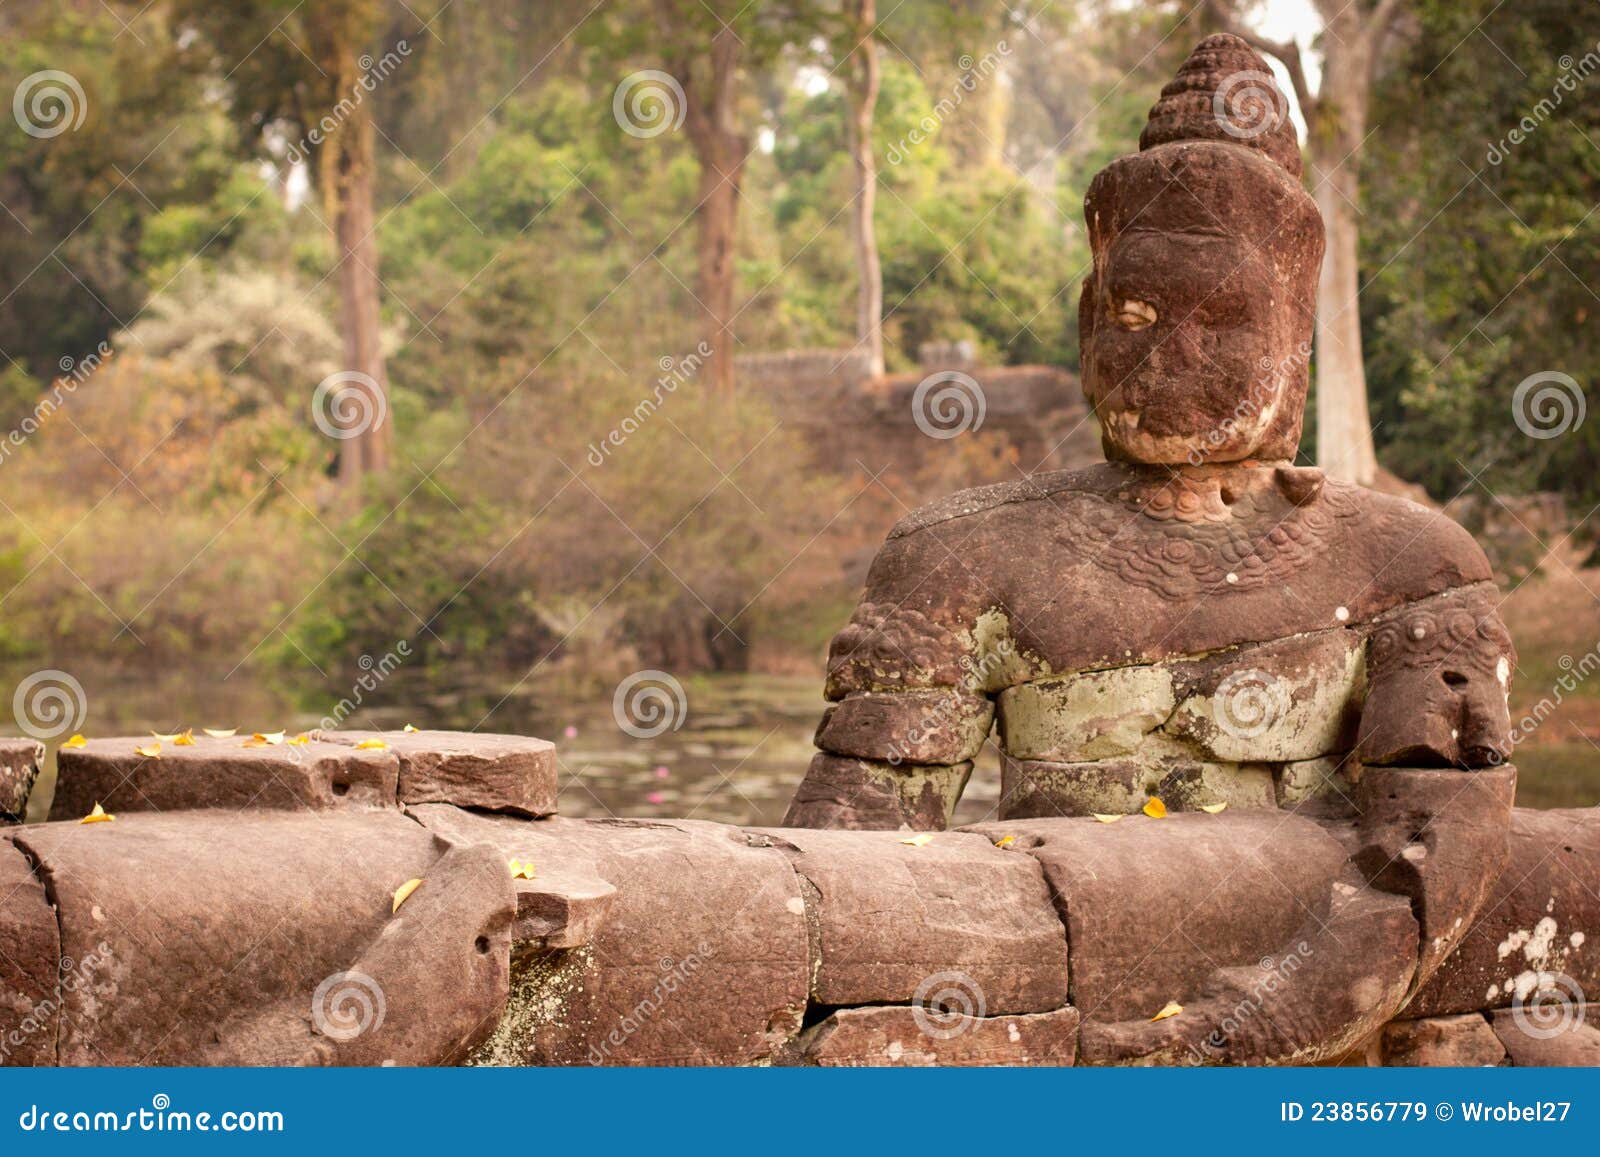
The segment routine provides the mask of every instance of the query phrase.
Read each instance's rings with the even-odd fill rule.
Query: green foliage
[[[1369,387],[1381,460],[1444,498],[1480,484],[1497,491],[1559,490],[1586,507],[1600,498],[1593,464],[1600,452],[1595,369],[1600,360],[1595,319],[1600,313],[1600,221],[1591,210],[1600,199],[1600,107],[1587,90],[1600,83],[1600,71],[1583,78],[1576,67],[1600,40],[1600,13],[1549,0],[1494,11],[1492,0],[1419,4],[1420,33],[1399,70],[1383,78],[1373,120],[1380,125],[1363,168],[1368,203],[1363,222],[1364,266],[1373,271],[1362,298]],[[1513,395],[1519,383],[1544,370],[1569,374],[1586,394],[1589,420],[1557,438],[1530,438],[1514,422]]]

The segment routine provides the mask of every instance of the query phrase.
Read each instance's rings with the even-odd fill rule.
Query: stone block
[[[7,936],[0,948],[0,1066],[48,1066],[56,1063],[60,997],[63,984],[77,983],[77,960],[64,969],[57,918],[41,880],[36,876],[27,857],[10,842],[0,838],[0,913]]]
[[[923,844],[910,844],[897,832],[840,832],[775,829],[762,833],[790,854],[795,869],[808,886],[807,916],[816,939],[810,998],[817,1004],[835,1006],[913,1002],[944,985],[962,996],[976,1015],[1049,1011],[1067,1003],[1068,963],[1065,930],[1053,908],[1040,865],[1029,856],[997,847],[980,835],[944,831]]]
[[[554,814],[557,806],[558,772],[555,745],[545,740],[519,736],[470,732],[421,730],[413,732],[321,731],[318,737],[326,743],[352,746],[363,741],[382,740],[399,760],[398,799],[403,804],[439,803],[537,817]]]
[[[113,814],[209,808],[233,810],[368,810],[396,807],[397,758],[392,751],[362,750],[318,741],[249,746],[249,737],[235,736],[223,739],[199,736],[190,747],[161,742],[158,756],[140,755],[137,748],[155,746],[156,739],[131,737],[92,739],[82,748],[58,750],[58,778],[50,812],[51,820],[76,820],[89,813],[97,803]]]
[[[1500,1065],[1506,1060],[1506,1050],[1483,1014],[1471,1013],[1462,1015],[1395,1021],[1384,1027],[1382,1038],[1382,1063],[1389,1066],[1437,1066],[1472,1067]]]
[[[918,1007],[886,1007],[841,1009],[822,1022],[808,1042],[802,1062],[829,1067],[958,1066],[1071,1066],[1076,1056],[1078,1016],[1074,1009],[1010,1016],[979,1017],[963,1014],[940,1015]]]
[[[45,755],[44,745],[33,739],[0,739],[0,827],[23,822],[30,792],[39,774]]]
[[[1078,763],[1112,758],[1137,752],[1144,737],[1167,721],[1175,706],[1172,674],[1165,668],[1153,665],[1088,672],[1057,680],[1043,680],[1012,687],[998,697],[1000,724],[1006,750],[1016,758],[1062,763]]]
[[[830,709],[816,737],[817,746],[830,753],[895,763],[951,765],[972,760],[983,746],[993,719],[994,707],[986,697],[953,690],[926,690],[897,692],[870,692],[848,697]]]

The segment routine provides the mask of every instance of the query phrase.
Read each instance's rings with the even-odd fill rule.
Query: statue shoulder
[[[1372,573],[1407,599],[1424,597],[1441,591],[1493,579],[1493,569],[1483,549],[1471,534],[1443,511],[1404,497],[1331,481],[1327,484],[1339,502],[1359,510],[1362,530],[1354,545]]]
[[[1022,505],[1077,495],[1096,497],[1114,489],[1123,475],[1117,467],[1103,464],[1083,469],[1056,471],[959,491],[921,506],[899,520],[887,536],[890,543],[960,520],[989,517]]]

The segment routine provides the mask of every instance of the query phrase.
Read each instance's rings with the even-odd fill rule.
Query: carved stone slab
[[[76,820],[89,813],[98,802],[110,813],[216,808],[234,810],[369,810],[395,807],[398,760],[391,750],[360,750],[324,742],[257,744],[246,735],[219,739],[201,735],[189,746],[160,742],[158,756],[142,755],[137,749],[153,750],[158,741],[149,737],[93,738],[82,748],[59,750],[57,787],[50,811],[51,820]]]
[[[556,813],[558,776],[555,746],[547,741],[529,737],[471,732],[421,730],[413,732],[323,731],[318,736],[328,744],[353,745],[365,741],[382,740],[399,759],[398,798],[402,804],[438,803],[539,817]]]

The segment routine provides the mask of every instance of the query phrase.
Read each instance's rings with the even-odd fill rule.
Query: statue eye
[[[1122,301],[1115,314],[1115,319],[1118,324],[1129,330],[1141,330],[1150,326],[1157,320],[1156,308],[1146,302],[1133,299]]]

